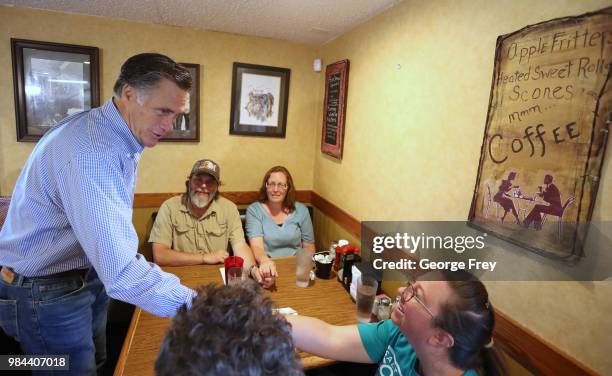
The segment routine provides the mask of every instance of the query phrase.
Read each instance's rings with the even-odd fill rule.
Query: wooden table
[[[295,257],[275,259],[279,276],[276,281],[277,291],[268,292],[278,307],[291,307],[301,315],[316,317],[332,324],[341,325],[356,324],[355,311],[355,305],[348,293],[335,278],[327,280],[317,279],[307,288],[298,288],[295,283]],[[154,363],[166,331],[171,321],[167,318],[159,318],[136,307],[115,370],[114,375],[154,375]],[[186,286],[193,287],[212,282],[221,283],[220,265],[208,265],[204,266],[174,267],[165,267],[164,270],[177,275]],[[301,356],[304,369],[319,367],[333,363],[332,360],[321,358],[302,352]]]

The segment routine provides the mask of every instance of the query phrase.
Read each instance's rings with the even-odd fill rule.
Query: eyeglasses
[[[216,180],[213,178],[206,178],[199,176],[195,176],[191,178],[192,182],[198,186],[200,186],[205,185],[209,187],[214,186],[218,184]]]
[[[433,319],[434,316],[430,309],[420,300],[416,294],[416,289],[415,289],[413,284],[409,281],[408,281],[405,288],[404,289],[401,294],[400,300],[400,304],[402,304],[402,305],[407,302],[414,298],[427,312]]]
[[[266,182],[266,184],[265,184],[267,188],[275,188],[275,187],[281,190],[284,190],[288,188],[288,184],[284,183],[280,183]]]

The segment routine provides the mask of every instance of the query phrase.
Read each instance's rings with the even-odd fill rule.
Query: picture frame
[[[325,80],[325,92],[323,110],[323,120],[321,140],[321,151],[326,154],[338,159],[342,160],[343,146],[344,130],[348,84],[348,77],[350,61],[346,59],[331,64],[326,67]]]
[[[200,142],[200,68],[199,64],[185,63],[178,63],[189,71],[192,76],[193,82],[191,90],[189,91],[190,95],[189,106],[184,114],[179,114],[176,119],[172,130],[159,140],[165,142]]]
[[[229,133],[233,135],[243,135],[285,138],[286,129],[290,76],[291,71],[287,68],[248,64],[238,62],[234,62],[233,66],[230,122]]]
[[[557,51],[550,48],[563,35],[604,35],[612,23],[612,14],[605,10],[538,23],[498,37],[488,111],[468,225],[547,258],[575,263],[585,256],[585,246],[597,196],[612,115],[612,70],[596,69],[590,67],[612,58],[612,45],[599,41]],[[520,52],[536,50],[536,54],[527,58]],[[535,42],[546,47],[533,48]],[[573,67],[573,62],[580,62],[579,67]],[[587,67],[592,74],[585,75]]]
[[[52,127],[68,116],[83,111],[99,106],[100,102],[99,75],[99,51],[97,47],[28,40],[11,38],[11,45],[17,138],[17,142],[36,142]]]

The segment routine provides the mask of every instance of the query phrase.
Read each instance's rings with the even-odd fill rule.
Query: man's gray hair
[[[192,86],[192,78],[188,70],[165,55],[154,53],[145,53],[131,56],[123,65],[119,76],[114,86],[113,90],[117,98],[121,96],[122,89],[126,84],[136,89],[140,95],[146,95],[145,92],[157,86],[162,79],[167,79],[173,82],[182,90],[189,91]],[[143,96],[138,97],[139,102],[144,100]]]

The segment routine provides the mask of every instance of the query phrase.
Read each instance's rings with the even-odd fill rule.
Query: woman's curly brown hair
[[[303,375],[299,358],[294,349],[290,325],[282,315],[273,312],[273,303],[271,299],[263,295],[261,288],[251,280],[241,284],[229,286],[205,285],[197,289],[198,295],[194,298],[192,307],[188,309],[184,306],[179,309],[163,342],[155,365],[156,375],[250,375]]]

